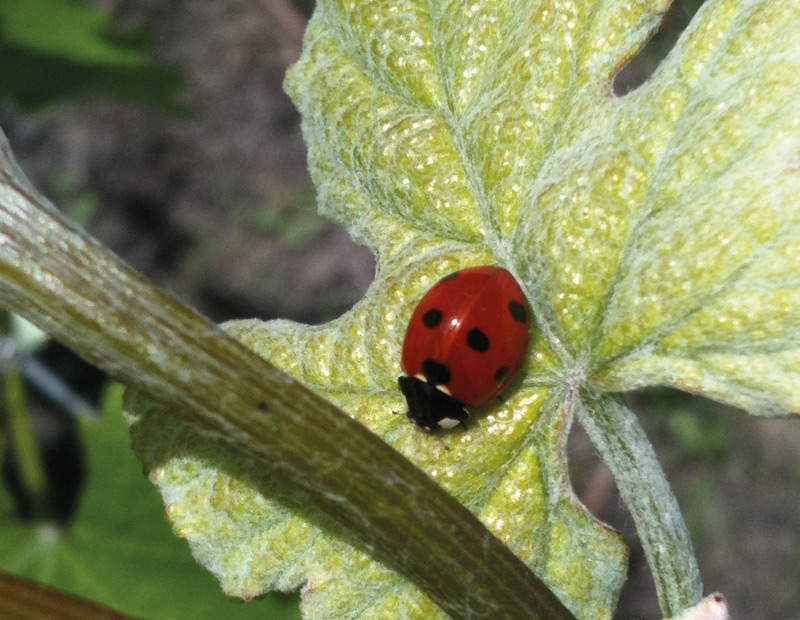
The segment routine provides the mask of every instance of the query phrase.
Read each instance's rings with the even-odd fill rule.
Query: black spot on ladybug
[[[468,332],[466,340],[468,347],[478,352],[482,353],[488,350],[490,344],[489,339],[484,332],[477,328],[473,328]]]
[[[426,328],[432,329],[438,326],[443,318],[443,312],[437,309],[432,309],[423,314],[422,321]]]
[[[460,272],[456,271],[445,276],[438,281],[438,283],[445,282],[454,279],[454,278],[459,277],[458,276]]]
[[[451,373],[448,367],[431,359],[427,359],[422,362],[421,367],[422,373],[429,384],[434,385],[447,385],[451,379]]]
[[[527,313],[524,305],[516,301],[510,301],[508,304],[509,311],[513,319],[518,322],[525,324],[527,320]]]
[[[500,383],[506,379],[510,373],[510,369],[507,367],[501,367],[495,372],[494,377],[496,382]]]

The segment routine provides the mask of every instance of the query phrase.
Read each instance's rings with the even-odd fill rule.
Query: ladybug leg
[[[450,445],[439,435],[437,435],[435,429],[426,429],[427,434],[429,435],[434,439],[443,447],[445,451],[449,452],[451,449]]]

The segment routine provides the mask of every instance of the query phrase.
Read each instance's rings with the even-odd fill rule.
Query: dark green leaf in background
[[[128,435],[120,413],[121,386],[115,385],[107,393],[102,424],[86,418],[81,424],[90,469],[77,516],[67,530],[53,523],[23,523],[16,519],[7,500],[0,501],[0,568],[16,574],[98,602],[131,615],[149,620],[175,620],[189,618],[196,620],[248,620],[252,619],[291,620],[299,618],[296,598],[280,595],[270,595],[247,604],[229,601],[220,591],[213,577],[194,562],[184,542],[175,538],[166,522],[158,495],[142,475],[140,465],[130,451]]]
[[[120,31],[114,27],[113,18],[97,12],[90,6],[71,0],[0,0],[0,100],[12,100],[25,109],[35,111],[67,99],[91,95],[100,95],[173,113],[185,113],[189,110],[177,100],[177,95],[183,81],[178,71],[167,67],[152,65],[149,60],[149,40],[146,32],[140,29]]]

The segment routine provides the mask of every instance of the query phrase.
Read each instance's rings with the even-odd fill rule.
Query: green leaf
[[[122,31],[114,27],[114,20],[90,6],[75,0],[25,0],[24,2],[6,1],[0,3],[0,99],[11,99],[27,109],[38,110],[65,99],[94,94],[99,94],[176,113],[187,113],[187,108],[176,99],[183,78],[175,69],[150,64],[148,34],[141,29]]]
[[[108,18],[87,5],[70,0],[26,0],[26,2],[3,2],[0,6],[0,21],[2,38],[6,43],[26,47],[44,54],[68,58],[74,61],[95,62],[118,66],[138,66],[147,59],[146,53],[132,46],[124,47],[114,43],[112,38],[114,33]]]
[[[156,620],[176,620],[180,618],[212,619],[298,618],[297,608],[288,598],[274,596],[244,605],[229,601],[218,590],[211,577],[193,561],[184,543],[174,537],[163,517],[159,499],[141,475],[141,468],[128,448],[128,434],[121,417],[121,386],[115,384],[107,394],[102,424],[85,418],[81,423],[88,456],[89,471],[77,518],[67,527],[46,523],[22,523],[13,516],[7,504],[0,504],[0,567],[13,573],[101,603],[134,616]]]
[[[638,156],[640,169],[647,173],[646,184],[632,184],[641,197],[624,235],[614,231],[618,259],[604,286],[601,308],[592,324],[596,384],[603,389],[622,390],[648,384],[667,384],[715,398],[762,416],[782,416],[799,412],[800,319],[794,310],[800,297],[800,90],[796,76],[798,67],[800,7],[790,3],[713,1],[700,12],[684,38],[650,84],[626,102],[615,128],[619,136],[628,135],[627,152]]]
[[[354,237],[374,250],[379,261],[375,281],[362,301],[342,317],[320,328],[277,322],[241,321],[226,326],[238,339],[345,410],[413,461],[480,517],[581,618],[610,618],[625,572],[626,551],[618,536],[592,518],[573,496],[566,472],[565,440],[576,412],[611,467],[645,544],[666,616],[699,601],[702,587],[680,512],[636,420],[613,393],[659,383],[698,392],[766,416],[800,411],[797,304],[800,280],[800,66],[800,9],[796,4],[749,0],[712,0],[700,11],[654,78],[624,100],[611,96],[610,81],[621,65],[641,46],[670,2],[602,0],[555,3],[504,0],[355,2],[320,2],[308,28],[303,56],[286,81],[301,114],[321,210],[350,228]],[[134,447],[165,499],[173,525],[231,595],[252,596],[272,588],[305,588],[302,606],[306,618],[441,618],[427,598],[351,545],[326,533],[323,519],[307,506],[291,505],[221,447],[139,399],[130,402]],[[486,263],[503,265],[518,277],[537,319],[528,363],[503,403],[488,406],[463,430],[429,436],[407,421],[396,385],[403,331],[417,301],[438,278],[456,269]]]

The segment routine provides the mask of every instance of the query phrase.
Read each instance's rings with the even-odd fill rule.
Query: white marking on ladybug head
[[[437,421],[438,426],[444,429],[451,429],[461,424],[462,421],[450,418],[443,418]]]
[[[436,385],[435,387],[442,392],[451,397],[453,396],[447,387],[443,385]]]
[[[446,386],[441,384],[434,385],[434,387],[452,398],[452,394]],[[427,383],[428,381],[426,377],[421,373],[417,373],[419,374],[414,375],[414,378],[418,379]]]

